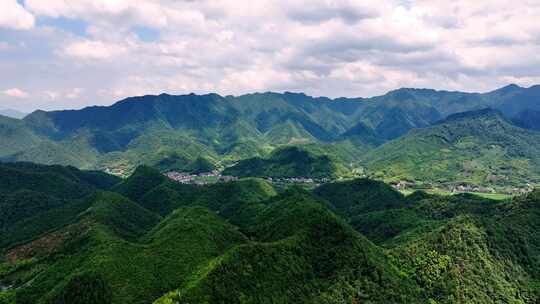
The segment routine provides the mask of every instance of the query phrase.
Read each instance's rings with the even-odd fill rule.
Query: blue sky
[[[258,91],[299,91],[318,96],[374,96],[399,87],[427,87],[446,90],[487,91],[512,83],[527,86],[540,83],[540,24],[537,20],[540,15],[540,3],[534,0],[506,1],[493,0],[481,1],[427,1],[399,0],[359,1],[255,0],[247,2],[214,0],[210,1],[154,0],[0,0],[0,107],[20,110],[80,108],[92,104],[107,105],[128,96],[166,92],[173,94],[217,92],[236,95]]]

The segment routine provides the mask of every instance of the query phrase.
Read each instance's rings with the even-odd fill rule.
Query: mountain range
[[[374,176],[414,178],[433,178],[446,180],[435,172],[428,176],[423,169],[413,174],[407,172],[411,168],[396,168],[401,164],[392,164],[392,159],[408,158],[415,152],[398,148],[401,143],[413,143],[408,149],[419,149],[423,143],[415,139],[420,136],[445,137],[445,134],[433,134],[454,127],[463,129],[464,124],[440,123],[455,113],[473,112],[462,119],[470,119],[461,136],[470,136],[465,132],[486,127],[474,116],[476,111],[489,108],[498,111],[506,139],[497,140],[492,153],[499,155],[501,161],[512,160],[509,168],[486,168],[478,158],[479,149],[488,149],[488,142],[482,142],[482,147],[475,144],[475,140],[490,140],[494,138],[477,138],[468,143],[453,139],[452,147],[438,147],[446,153],[460,152],[452,163],[441,165],[441,168],[473,167],[475,172],[457,175],[469,181],[485,181],[510,172],[510,180],[523,181],[523,174],[539,175],[534,145],[538,126],[536,116],[540,110],[540,85],[526,88],[511,85],[484,94],[402,88],[373,98],[338,98],[312,97],[299,93],[258,93],[239,96],[221,96],[216,94],[198,95],[193,94],[176,96],[163,94],[127,98],[110,106],[92,106],[80,110],[36,111],[20,120],[0,117],[0,139],[7,144],[0,147],[0,161],[29,161],[46,164],[72,165],[79,168],[105,170],[126,176],[137,166],[144,164],[158,167],[163,170],[189,167],[198,159],[202,158],[213,166],[226,167],[240,160],[256,157],[268,157],[275,148],[287,145],[311,145],[336,157],[341,163],[350,168],[360,168]],[[423,157],[431,149],[416,155],[415,163],[427,167],[435,161],[435,154]],[[516,154],[509,145],[534,143],[523,155]],[[520,137],[519,143],[506,140],[514,136]],[[472,164],[459,163],[459,159],[470,160]],[[460,149],[468,144],[470,149]]]

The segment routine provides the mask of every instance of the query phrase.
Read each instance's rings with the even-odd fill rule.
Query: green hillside
[[[404,238],[398,237],[392,242],[397,245],[389,245],[391,254],[397,257],[403,264],[404,271],[414,275],[419,283],[440,303],[491,303],[497,301],[508,303],[534,303],[538,297],[537,285],[538,275],[536,258],[538,250],[535,230],[538,226],[538,191],[527,196],[500,203],[483,201],[478,199],[456,198],[446,202],[440,198],[424,200],[415,209],[416,216],[425,221],[431,221],[433,228],[420,230],[414,228],[403,234]],[[418,267],[426,267],[427,272]]]
[[[474,195],[466,194],[451,196],[439,196],[416,192],[407,197],[403,197],[389,187],[360,180],[352,183],[340,183],[322,186],[316,191],[322,196],[357,229],[378,245],[382,246],[402,273],[416,281],[427,297],[434,303],[533,303],[538,300],[537,279],[537,259],[539,246],[537,240],[539,191],[508,201],[491,201]],[[375,204],[386,201],[394,203],[372,210],[349,208],[371,200]]]
[[[107,190],[120,181],[119,178],[99,172],[89,171],[81,171],[73,167],[51,166],[46,166],[27,163],[0,164],[0,231],[2,235],[0,242],[0,250],[20,242],[30,240],[42,234],[70,223],[77,214],[85,210],[91,204],[87,197],[100,190]]]
[[[157,224],[157,217],[133,203],[127,203],[110,194],[101,194],[92,207],[95,211],[82,214],[77,222],[60,230],[35,241],[26,246],[37,246],[36,242],[47,242],[51,238],[62,236],[55,248],[47,248],[49,258],[41,257],[31,252],[28,256],[22,248],[16,247],[7,252],[12,262],[19,264],[34,261],[25,268],[16,268],[6,273],[8,280],[25,282],[16,293],[16,303],[57,303],[64,293],[72,277],[89,272],[99,274],[113,292],[109,300],[113,303],[146,303],[167,291],[181,285],[199,267],[231,246],[244,241],[244,237],[223,221],[203,209],[178,210]],[[114,206],[123,204],[122,210]],[[45,270],[35,274],[35,269]]]
[[[380,250],[345,224],[323,206],[307,194],[294,193],[284,195],[263,208],[250,227],[250,234],[255,242],[236,247],[212,262],[199,273],[198,277],[183,288],[170,293],[154,303],[231,303],[235,302],[254,303],[338,303],[342,299],[348,302],[353,301],[407,303],[419,301],[422,297],[415,292],[412,282],[402,279]]]
[[[296,146],[291,146],[276,149],[266,158],[252,158],[239,161],[238,163],[224,170],[223,174],[241,177],[283,177],[287,178],[296,177],[329,178],[334,178],[346,174],[346,170],[341,164],[325,154],[316,154],[314,150]]]
[[[497,185],[509,184],[517,186],[524,185],[529,182],[537,182],[540,175],[540,133],[522,129],[511,124],[497,111],[489,110],[481,110],[453,115],[446,119],[430,127],[414,130],[403,137],[385,144],[369,153],[365,159],[365,165],[374,175],[390,178],[442,183],[453,182],[463,182],[476,184]]]
[[[9,287],[0,292],[0,303],[239,303],[533,303],[538,300],[540,201],[539,191],[507,201],[494,201],[469,194],[441,196],[417,192],[405,197],[382,182],[363,179],[326,184],[310,192],[294,187],[278,192],[264,180],[251,178],[199,187],[172,182],[151,167],[139,167],[131,177],[122,181],[102,173],[82,171],[68,167],[25,164],[5,164],[0,170],[11,176],[29,176],[6,182],[1,195],[0,285]],[[47,187],[27,189],[31,185],[41,184]]]
[[[0,159],[24,150],[29,149],[40,144],[41,139],[30,130],[26,126],[23,121],[3,116],[0,116],[0,137],[2,141],[2,144],[0,148]]]
[[[355,180],[324,184],[313,191],[319,196],[333,203],[339,214],[349,216],[370,211],[386,210],[396,208],[403,207],[408,203],[403,195],[382,182],[366,179],[357,179]]]

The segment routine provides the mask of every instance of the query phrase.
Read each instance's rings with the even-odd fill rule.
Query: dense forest
[[[358,179],[324,184],[312,191],[293,186],[278,190],[265,180],[252,178],[203,186],[185,185],[172,181],[153,168],[141,166],[126,180],[95,171],[81,171],[72,167],[48,166],[25,163],[0,165],[1,227],[0,303],[330,303],[534,303],[539,300],[538,282],[540,249],[540,192],[536,191],[513,199],[496,201],[469,194],[442,196],[418,191],[406,196],[381,181]]]

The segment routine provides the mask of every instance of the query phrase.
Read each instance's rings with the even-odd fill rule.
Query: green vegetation
[[[328,156],[314,153],[313,150],[308,150],[301,147],[293,146],[276,149],[268,158],[253,158],[240,161],[235,165],[224,170],[223,174],[241,177],[280,177],[285,178],[300,177],[323,178],[335,178],[346,174],[345,168]]]
[[[470,192],[464,192],[466,193],[482,197],[487,199],[496,200],[505,200],[509,199],[513,197],[513,195],[497,193],[492,193]],[[426,189],[428,190],[423,190],[428,193],[433,194],[446,196],[453,195],[453,193],[439,189]],[[411,194],[415,192],[415,190],[409,190],[411,189],[407,190],[402,190],[400,191],[402,194],[407,195]]]
[[[128,179],[122,180],[101,173],[82,171],[69,167],[22,164],[2,164],[0,171],[6,178],[2,184],[1,200],[0,285],[8,288],[0,291],[0,303],[29,303],[46,304],[69,303],[152,303],[161,304],[184,303],[496,303],[534,303],[539,300],[540,252],[540,191],[506,200],[494,200],[473,194],[441,195],[418,191],[405,196],[382,182],[362,179],[325,184],[309,192],[295,186],[279,191],[262,179],[248,178],[205,186],[182,185],[169,180],[153,167],[140,166]]]
[[[89,202],[85,197],[99,190],[108,190],[121,179],[99,172],[81,171],[72,167],[46,166],[27,163],[0,164],[0,232],[2,236],[0,240],[0,249],[4,248],[23,241],[28,241],[46,232],[70,223],[77,214],[88,208]]]
[[[408,303],[418,299],[410,281],[402,280],[379,249],[343,223],[315,199],[306,193],[294,191],[282,195],[263,208],[250,225],[244,228],[255,242],[236,247],[211,263],[201,271],[200,276],[185,287],[167,295],[155,303],[228,303],[240,301],[246,303],[326,303],[337,300],[319,291],[326,290],[349,300],[381,302]],[[348,290],[341,286],[355,286]]]
[[[262,93],[223,97],[216,94],[175,96],[164,94],[128,98],[108,107],[90,107],[79,110],[45,112],[37,111],[21,119],[0,117],[0,161],[28,161],[46,164],[70,165],[85,169],[98,169],[124,177],[129,176],[139,165],[149,165],[159,169],[197,172],[226,167],[245,159],[267,159],[272,151],[285,145],[301,145],[312,152],[317,151],[330,156],[337,165],[353,169],[361,174],[365,171],[384,178],[408,178],[431,179],[427,182],[444,182],[456,177],[452,182],[478,182],[508,186],[523,182],[529,176],[538,177],[539,170],[531,150],[520,150],[525,144],[537,141],[535,134],[512,130],[508,127],[495,128],[482,137],[484,127],[471,123],[466,125],[436,124],[449,115],[485,108],[495,108],[516,125],[536,131],[535,117],[540,110],[536,102],[540,94],[540,87],[523,88],[513,85],[485,94],[477,94],[405,88],[372,98],[315,98],[299,93]],[[502,138],[492,137],[498,131],[509,132]],[[520,153],[512,153],[513,144],[518,144]],[[492,166],[487,161],[491,159],[497,160]],[[418,128],[429,128],[425,131],[413,131]],[[389,143],[382,148],[371,151],[385,143]],[[516,140],[510,140],[518,132]],[[248,167],[257,164],[253,161]]]
[[[441,196],[420,192],[416,192],[405,198],[409,203],[400,207],[392,206],[388,209],[351,214],[347,216],[352,226],[383,248],[404,275],[416,281],[427,297],[435,303],[495,303],[499,301],[506,303],[534,303],[538,297],[536,259],[539,248],[536,241],[538,222],[538,192],[507,201],[496,201],[469,194],[463,194],[451,196]],[[350,192],[342,191],[340,195],[327,196],[331,203],[338,209],[343,206],[343,201],[350,201]],[[358,188],[356,197],[367,196],[371,191],[372,187]],[[344,187],[338,183],[335,187]],[[335,186],[326,184],[326,188]],[[388,192],[393,190],[388,186]]]
[[[529,183],[537,183],[540,179],[540,134],[523,129],[512,125],[502,117],[500,113],[490,110],[484,110],[475,112],[456,114],[441,122],[430,127],[413,131],[401,138],[386,144],[369,153],[366,157],[365,164],[375,176],[429,183],[447,184],[467,183],[477,185],[483,185],[502,186],[506,185],[523,186]]]
[[[62,293],[55,301],[57,303],[68,304],[110,304],[112,301],[112,295],[113,293],[110,287],[104,279],[99,274],[85,273],[73,277],[67,284]]]
[[[26,251],[25,245],[8,250],[7,254],[13,262],[31,261],[30,267],[16,269],[6,274],[6,278],[10,283],[21,284],[17,291],[17,303],[56,303],[54,299],[61,298],[69,291],[69,285],[64,286],[71,275],[88,271],[99,274],[108,286],[113,289],[112,303],[145,303],[182,284],[199,266],[222,253],[232,245],[242,242],[246,239],[231,226],[204,209],[179,209],[158,223],[156,216],[119,198],[115,195],[103,193],[92,207],[90,213],[83,213],[78,221],[28,244],[27,247],[46,246],[47,253],[36,250]],[[144,214],[149,216],[143,219]]]
[[[501,195],[489,191],[517,187],[528,189],[540,182],[540,135],[538,125],[540,87],[523,88],[510,86],[485,94],[409,89],[399,89],[371,99],[317,98],[295,93],[262,93],[223,97],[218,95],[146,96],[129,98],[108,107],[93,107],[71,111],[35,112],[20,120],[0,116],[0,299],[0,304],[241,303],[540,303],[540,190],[519,196]],[[388,181],[418,184],[428,192],[407,190],[405,196],[385,183],[366,178],[327,183],[313,189],[272,185],[259,177],[333,179],[368,176]],[[178,184],[161,173],[170,170],[198,173],[223,168],[223,174],[243,177],[237,181],[201,186]],[[481,185],[485,193],[451,195],[452,186]],[[123,179],[98,171],[84,171],[76,168],[104,170],[127,178]]]
[[[405,206],[407,202],[404,196],[387,185],[381,182],[367,179],[357,179],[349,181],[325,184],[316,189],[315,193],[321,197],[331,202],[334,202],[333,206],[337,209],[339,213],[348,216],[360,213],[364,213],[370,211],[386,210]]]
[[[206,158],[200,157],[192,161],[187,160],[184,158],[177,155],[172,155],[159,161],[155,167],[162,171],[171,171],[171,170],[184,172],[197,174],[203,172],[210,172],[216,169],[215,164]]]

